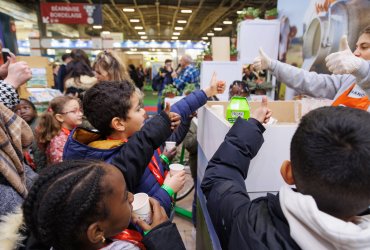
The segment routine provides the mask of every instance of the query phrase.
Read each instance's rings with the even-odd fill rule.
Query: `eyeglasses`
[[[61,113],[62,114],[74,113],[73,114],[83,113],[83,111],[80,107],[79,109],[76,109],[74,110]]]

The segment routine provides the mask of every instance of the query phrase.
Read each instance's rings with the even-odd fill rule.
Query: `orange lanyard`
[[[68,137],[70,135],[71,131],[69,129],[62,127],[61,129]]]
[[[141,250],[145,250],[146,249],[143,243],[141,242],[143,237],[142,236],[140,233],[134,230],[129,229],[125,229],[125,230],[118,234],[112,237],[112,239],[122,240],[123,241],[127,241],[135,245],[141,249]]]

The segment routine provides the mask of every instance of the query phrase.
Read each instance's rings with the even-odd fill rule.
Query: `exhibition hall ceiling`
[[[97,35],[102,31],[106,31],[123,33],[124,39],[138,40],[142,39],[167,40],[174,40],[171,38],[176,37],[180,40],[200,40],[204,37],[211,37],[212,33],[216,36],[235,36],[238,16],[236,12],[248,7],[258,7],[262,11],[276,7],[276,0],[169,0],[96,0],[48,0],[43,2],[87,3],[94,4],[102,4],[103,24],[101,29],[95,29],[89,25],[84,25],[83,32],[87,35]],[[34,5],[41,1],[33,0],[17,0],[18,3],[22,3],[28,7],[35,9]],[[71,25],[75,27],[81,32],[81,25]],[[231,21],[231,24],[225,24],[224,21]]]

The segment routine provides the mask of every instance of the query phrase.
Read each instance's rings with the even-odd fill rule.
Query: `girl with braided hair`
[[[82,161],[66,161],[58,164],[54,167],[41,172],[39,177],[33,186],[23,205],[23,214],[27,233],[32,235],[26,244],[26,249],[31,248],[35,238],[38,244],[42,243],[43,247],[37,246],[37,249],[52,249],[56,250],[65,249],[71,250],[76,249],[100,249],[104,250],[119,249],[180,249],[184,249],[177,227],[169,221],[164,210],[155,199],[150,198],[153,214],[153,222],[150,226],[140,219],[131,218],[133,197],[132,193],[128,192],[123,174],[116,167],[103,162],[90,160]],[[137,240],[127,241],[122,231],[128,227],[131,220],[148,232],[145,236],[137,235]]]

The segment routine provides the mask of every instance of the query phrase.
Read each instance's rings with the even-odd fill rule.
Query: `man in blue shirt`
[[[180,59],[181,71],[178,75],[176,71],[175,70],[172,74],[173,82],[176,86],[180,92],[182,92],[186,84],[187,83],[191,83],[195,84],[196,88],[199,89],[200,77],[199,79],[200,74],[199,69],[198,69],[193,65],[193,61],[190,55],[184,54]]]

